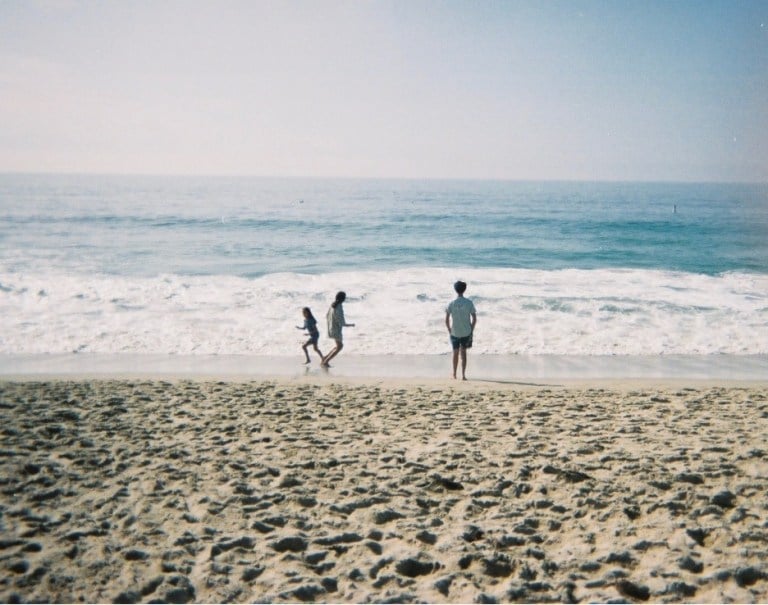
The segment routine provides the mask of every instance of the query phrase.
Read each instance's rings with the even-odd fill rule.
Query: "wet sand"
[[[3,437],[0,452],[0,600],[78,602],[619,602],[767,602],[768,590],[768,384],[710,384],[692,381],[677,384],[604,382],[560,386],[404,380],[337,380],[328,378],[247,381],[61,379],[0,382],[0,419]]]
[[[368,381],[385,380],[438,380],[450,377],[450,355],[356,355],[345,350],[328,372],[319,369],[316,357],[309,366],[302,365],[303,357],[297,346],[297,354],[291,356],[226,355],[102,354],[83,353],[24,355],[0,355],[0,380],[16,377],[110,378],[114,377],[149,378],[180,378],[249,381],[275,378],[297,380],[305,378],[343,380],[354,378]],[[768,381],[768,355],[672,355],[622,356],[538,355],[471,355],[469,359],[468,376],[473,380],[525,383],[548,383],[564,381],[649,380],[706,380],[732,383],[736,381]]]

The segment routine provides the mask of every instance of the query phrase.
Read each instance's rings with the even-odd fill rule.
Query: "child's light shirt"
[[[451,317],[451,335],[458,338],[466,337],[472,335],[471,315],[476,313],[474,305],[472,301],[463,297],[457,297],[447,306],[446,311]]]

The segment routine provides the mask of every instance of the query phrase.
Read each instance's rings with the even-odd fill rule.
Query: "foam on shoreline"
[[[310,306],[321,319],[338,289],[347,291],[346,316],[356,327],[348,331],[349,353],[368,355],[441,355],[451,351],[444,324],[445,305],[454,297],[450,285],[459,275],[470,284],[469,296],[478,308],[478,324],[473,353],[488,355],[586,356],[705,355],[768,355],[768,325],[764,314],[768,303],[768,275],[745,273],[711,275],[640,269],[559,270],[487,269],[426,267],[392,270],[365,270],[323,274],[273,273],[257,277],[160,275],[152,277],[61,273],[4,272],[0,263],[0,311],[7,317],[0,342],[0,354],[56,354],[60,353],[291,356],[307,338],[294,328],[302,323],[301,307]],[[331,346],[321,320],[321,349]]]

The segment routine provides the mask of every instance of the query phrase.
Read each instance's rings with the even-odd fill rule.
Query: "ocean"
[[[768,355],[768,184],[713,184],[291,179],[192,177],[0,175],[0,355],[83,353],[112,354],[301,356],[301,308],[308,305],[323,326],[326,310],[338,289],[347,292],[346,318],[357,325],[345,331],[345,355],[438,355],[451,350],[444,325],[444,307],[454,297],[452,283],[463,278],[479,313],[473,355]],[[323,330],[320,348],[332,346]]]

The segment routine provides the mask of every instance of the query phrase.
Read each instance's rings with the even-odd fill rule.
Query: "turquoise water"
[[[144,177],[49,177],[0,175],[0,265],[7,270],[27,270],[53,266],[71,272],[95,272],[130,276],[164,274],[257,276],[275,272],[322,273],[330,271],[435,266],[502,267],[550,270],[554,269],[647,268],[713,274],[736,271],[768,273],[768,185],[465,182],[461,181],[389,181]]]

